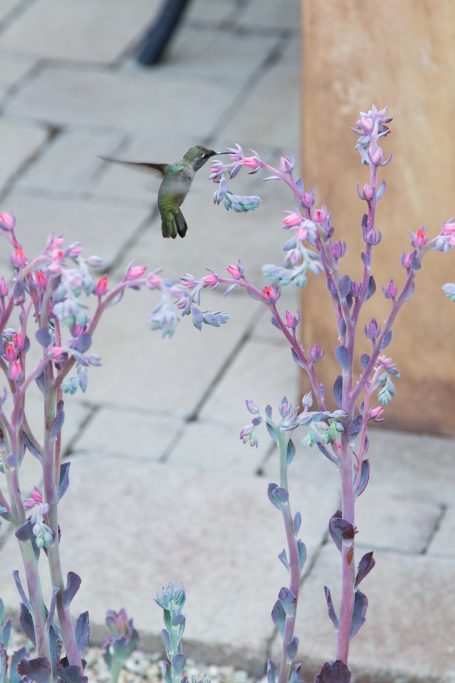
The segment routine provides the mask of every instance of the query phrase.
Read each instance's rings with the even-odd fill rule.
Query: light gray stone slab
[[[0,148],[2,152],[0,156],[0,187],[3,187],[8,182],[27,160],[31,158],[45,141],[47,134],[45,129],[38,125],[34,125],[3,119],[0,122]]]
[[[394,550],[399,552],[420,553],[424,552],[432,536],[441,515],[440,507],[431,503],[426,503],[397,496],[393,497],[382,494],[374,490],[367,490],[357,501],[357,510],[356,525],[359,531],[356,537],[358,543],[370,549],[381,549]]]
[[[272,29],[276,31],[287,29],[298,30],[300,25],[301,9],[301,4],[299,0],[282,0],[278,3],[274,0],[251,0],[242,12],[239,12],[236,24],[241,27],[254,29],[263,28]]]
[[[171,44],[163,65],[158,67],[158,72],[164,75],[173,76],[177,73],[228,85],[245,86],[257,69],[278,46],[278,40],[270,36],[253,35],[246,37],[242,34],[222,31],[214,31],[210,28],[204,29],[184,26]]]
[[[455,595],[453,588],[454,562],[425,556],[409,556],[377,552],[375,568],[360,586],[369,601],[366,623],[351,643],[350,666],[355,674],[352,683],[442,683],[453,679],[455,673],[454,626]],[[335,606],[338,611],[339,554],[334,545],[330,543],[319,557],[309,578],[304,582],[297,619],[296,632],[300,639],[300,656],[304,658],[305,674],[314,674],[324,661],[335,658],[335,632],[327,614],[324,593],[324,585],[330,586]],[[278,643],[274,642],[275,653]],[[361,553],[356,556],[359,561]]]
[[[278,62],[265,73],[243,98],[238,101],[236,111],[227,124],[223,135],[249,147],[258,148],[262,141],[277,147],[299,147],[299,116],[301,79],[299,70],[296,66]]]
[[[93,352],[102,355],[103,366],[90,373],[89,400],[102,404],[131,407],[179,417],[186,417],[192,414],[218,375],[234,355],[240,340],[253,322],[257,304],[247,308],[239,301],[235,299],[220,301],[219,297],[206,295],[204,308],[225,311],[231,314],[232,320],[218,329],[205,326],[201,332],[195,329],[189,317],[182,320],[173,338],[162,339],[159,332],[153,332],[148,329],[147,319],[150,312],[160,302],[156,292],[139,292],[129,292],[118,306],[109,310],[100,324],[93,345]]]
[[[178,441],[171,451],[168,460],[172,465],[177,466],[191,467],[201,471],[221,473],[225,472],[231,475],[253,475],[263,462],[270,445],[264,439],[258,448],[253,448],[242,443],[239,437],[239,429],[202,421],[189,423]]]
[[[255,340],[251,340],[246,343],[202,410],[201,418],[215,420],[240,428],[250,421],[251,416],[247,411],[245,405],[245,399],[251,399],[260,406],[262,411],[268,403],[276,409],[283,396],[287,396],[290,401],[295,402],[298,376],[297,367],[293,361],[289,349],[283,346],[278,346]],[[261,429],[260,437],[263,442],[269,443],[269,439],[264,429]]]
[[[186,653],[193,658],[245,667],[259,675],[263,669],[267,642],[273,631],[270,610],[287,575],[277,557],[283,545],[282,517],[268,500],[266,480],[252,477],[235,477],[137,461],[123,465],[110,459],[78,457],[72,462],[70,489],[61,503],[62,553],[64,567],[80,573],[83,580],[80,591],[73,604],[73,613],[89,608],[94,639],[99,641],[106,608],[125,606],[141,632],[143,647],[159,647],[161,614],[152,597],[168,581],[184,581],[187,593]],[[334,501],[321,498],[317,489],[302,489],[303,510],[302,532],[311,558],[320,542]],[[17,599],[10,573],[19,563],[14,539],[10,539],[2,552],[0,575],[3,597],[8,608],[17,608]]]
[[[32,67],[35,63],[35,59],[14,55],[14,56],[7,53],[0,53],[0,88],[5,91],[9,88],[17,83]]]
[[[440,525],[431,542],[428,549],[428,555],[436,557],[447,557],[453,560],[455,559],[455,507],[449,507],[441,517]]]
[[[148,461],[158,461],[163,455],[174,439],[176,434],[183,426],[181,421],[165,417],[108,408],[101,408],[87,426],[73,446],[73,452],[79,453],[89,453],[96,457],[100,455],[108,454],[132,458],[142,458]]]
[[[292,204],[285,187],[280,185],[264,184],[259,185],[259,181],[246,177],[232,184],[232,190],[244,194],[255,194],[259,191],[264,201],[257,210],[244,214],[228,212],[221,206],[213,206],[212,198],[216,186],[207,181],[207,171],[203,167],[196,177],[191,190],[182,207],[188,226],[188,233],[184,240],[162,240],[160,224],[153,225],[151,230],[145,231],[136,245],[125,253],[124,260],[125,264],[137,250],[146,254],[154,254],[156,261],[166,265],[166,271],[173,273],[189,272],[198,277],[204,274],[207,266],[222,274],[226,274],[226,266],[241,259],[249,279],[262,289],[265,283],[261,270],[264,263],[282,263],[283,257],[282,246],[289,235],[281,228],[285,209]],[[137,183],[145,186],[144,176],[133,174]],[[128,183],[129,169],[119,169]],[[152,204],[155,198],[151,195]]]
[[[159,130],[163,136],[170,137],[177,131],[181,135],[188,134],[198,138],[207,136],[224,110],[235,100],[238,90],[233,86],[228,89],[224,86],[182,76],[175,76],[171,79],[152,70],[125,74],[56,68],[49,68],[43,70],[12,99],[5,109],[9,114],[34,120],[47,121],[56,125],[93,125],[122,130],[142,131]]]
[[[65,131],[52,140],[40,157],[32,162],[21,176],[17,184],[17,188],[41,190],[52,192],[60,192],[73,193],[91,190],[100,165],[99,155],[112,155],[119,146],[123,139],[121,134],[98,132]]]
[[[188,22],[195,21],[199,23],[201,22],[213,24],[218,24],[223,21],[227,20],[236,15],[236,8],[238,5],[238,0],[194,0],[190,4],[184,19]]]
[[[145,29],[154,18],[159,7],[159,0],[130,0],[126,3],[121,0],[67,0],[63,3],[58,0],[41,0],[31,4],[20,19],[12,23],[2,35],[2,49],[49,59],[58,59],[110,63],[117,59]]]
[[[7,18],[9,14],[23,2],[23,0],[2,0],[0,7],[0,22]]]
[[[385,494],[397,495],[411,499],[439,504],[452,504],[454,499],[455,481],[455,440],[436,437],[420,434],[402,433],[381,428],[370,430],[370,441],[369,456],[371,467],[369,490],[378,490]]]
[[[146,218],[148,214],[147,208],[133,207],[86,202],[78,200],[67,200],[38,196],[29,196],[18,190],[13,190],[2,203],[5,210],[13,210],[17,220],[17,235],[27,253],[34,255],[38,253],[44,248],[49,233],[63,234],[67,243],[78,240],[83,244],[85,254],[97,254],[109,265],[124,248],[134,233]]]

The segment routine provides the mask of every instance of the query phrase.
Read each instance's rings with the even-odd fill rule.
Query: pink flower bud
[[[370,420],[372,420],[378,422],[383,420],[383,418],[384,408],[381,406],[377,406],[377,407],[370,409],[368,416]]]
[[[22,374],[22,368],[20,360],[14,360],[12,361],[11,361],[9,366],[8,373],[9,378],[14,381],[18,381],[21,378]]]
[[[307,208],[310,208],[314,203],[314,196],[312,193],[304,192],[302,200],[303,205]]]
[[[387,285],[383,290],[384,294],[387,299],[395,299],[396,296],[398,292],[398,288],[395,283],[393,279],[390,279]]]
[[[209,273],[209,274],[205,276],[202,279],[203,284],[204,282],[204,286],[215,286],[218,284],[219,280],[218,276],[214,273]]]
[[[260,168],[260,164],[257,158],[253,156],[249,156],[251,157],[246,157],[242,160],[242,164],[247,167],[253,169],[251,170],[256,170]]]
[[[273,304],[279,299],[279,291],[272,286],[271,286],[266,285],[262,290],[262,291],[264,295],[264,299],[266,303]]]
[[[14,343],[12,342],[7,342],[5,345],[4,351],[4,355],[5,357],[8,361],[12,361],[16,359],[17,355],[17,349]]]
[[[287,216],[285,217],[283,221],[283,225],[288,228],[293,227],[300,226],[303,220],[303,218],[300,214],[295,211],[291,211],[293,212],[287,212]]]
[[[303,240],[307,239],[309,232],[307,228],[308,227],[301,226],[297,229],[296,233],[297,237],[299,240]]]
[[[24,349],[25,345],[25,337],[19,332],[14,332],[11,337],[12,341],[21,352]]]
[[[47,285],[47,277],[46,275],[43,271],[40,270],[36,271],[34,275],[36,284],[40,289],[44,289]]]
[[[57,249],[63,246],[64,245],[64,241],[63,237],[59,236],[50,236],[50,237],[47,244],[47,251],[49,252],[55,249]]]
[[[153,289],[154,288],[159,288],[161,285],[161,278],[156,274],[151,274],[148,279],[147,282],[148,286]]]
[[[6,297],[8,294],[8,286],[6,280],[5,281],[4,277],[0,277],[0,297]]]
[[[126,279],[129,280],[135,280],[141,278],[144,274],[146,272],[147,268],[146,266],[131,266],[128,270],[126,275]]]
[[[371,200],[373,196],[373,190],[371,186],[367,183],[364,183],[363,190],[363,194],[366,200]]]
[[[280,164],[281,170],[285,173],[290,173],[293,171],[295,163],[294,158],[289,156],[282,156],[280,160]]]
[[[101,297],[105,295],[107,290],[108,284],[108,279],[106,275],[102,275],[98,280],[95,286],[95,294],[99,297]]]
[[[296,328],[300,320],[300,316],[298,313],[294,314],[287,310],[286,313],[286,324],[288,328],[294,329]]]
[[[14,216],[11,215],[5,212],[1,212],[0,215],[0,222],[4,230],[8,230],[9,231],[13,229],[15,225],[15,221]]]
[[[72,336],[74,337],[78,337],[85,332],[85,327],[79,324],[75,324],[71,326],[70,331]]]
[[[381,148],[377,147],[374,151],[370,151],[370,158],[372,162],[374,165],[378,165],[381,160],[383,156],[383,152]]]
[[[65,252],[61,249],[53,249],[51,253],[51,258],[54,260],[60,261],[64,258],[65,254]]]
[[[65,348],[61,347],[55,346],[47,350],[47,352],[48,356],[53,360],[58,362],[62,360],[66,354]]]
[[[82,247],[79,243],[75,243],[70,245],[69,244],[68,250],[67,248],[66,255],[70,258],[74,258],[78,256],[82,253]]]
[[[404,266],[406,270],[410,270],[412,266],[412,263],[414,254],[411,252],[407,253],[403,253],[402,255],[401,262],[403,266]]]
[[[427,244],[428,240],[424,227],[421,227],[415,234],[412,241],[413,246],[420,248],[424,247]]]
[[[15,248],[14,254],[11,257],[11,261],[13,265],[14,266],[19,269],[24,267],[26,264],[26,259],[25,254],[23,249],[20,245]]]
[[[448,236],[450,236],[455,235],[455,223],[451,222],[448,222],[443,225],[441,229],[441,234]]]
[[[313,218],[314,222],[319,223],[323,223],[326,218],[326,213],[324,209],[315,209],[313,212]]]
[[[228,265],[226,269],[229,274],[235,279],[240,279],[242,278],[242,274],[237,266],[230,264],[232,265]]]

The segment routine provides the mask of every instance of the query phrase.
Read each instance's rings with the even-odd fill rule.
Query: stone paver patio
[[[299,0],[194,0],[163,64],[147,70],[136,65],[132,54],[142,31],[159,6],[159,0],[0,0],[0,206],[15,211],[24,243],[30,251],[40,248],[49,231],[61,232],[104,257],[115,275],[132,259],[163,267],[170,277],[201,273],[207,265],[219,270],[240,257],[258,279],[262,263],[280,260],[282,215],[293,203],[280,185],[262,187],[255,176],[238,178],[238,187],[248,193],[262,192],[265,208],[248,216],[233,215],[213,206],[206,168],[200,172],[184,207],[190,230],[185,241],[163,241],[155,208],[156,188],[146,177],[104,164],[97,155],[119,155],[161,161],[176,160],[191,143],[221,146],[238,141],[275,159],[283,152],[299,155]],[[284,393],[295,399],[299,380],[288,349],[256,303],[241,294],[224,299],[212,294],[212,303],[230,312],[233,321],[220,330],[206,329],[201,334],[184,322],[171,342],[149,332],[145,321],[152,299],[132,293],[127,303],[106,317],[93,347],[103,355],[103,366],[93,371],[87,395],[68,399],[65,448],[71,460],[71,487],[62,504],[63,558],[66,568],[79,572],[84,580],[74,609],[90,609],[93,640],[101,640],[105,609],[126,606],[142,632],[144,646],[159,648],[160,614],[152,600],[156,590],[169,580],[185,582],[188,596],[186,653],[215,664],[229,662],[261,677],[266,656],[278,646],[269,612],[286,575],[276,556],[283,546],[280,518],[266,498],[267,483],[277,477],[277,459],[264,434],[257,450],[240,445],[238,430],[247,420],[244,398],[276,404]],[[381,428],[371,435],[372,476],[369,488],[359,504],[359,546],[375,550],[378,565],[364,584],[371,603],[366,625],[353,642],[352,663],[356,683],[455,683],[455,440],[394,432]],[[323,597],[324,582],[337,594],[337,553],[327,539],[327,520],[338,506],[337,480],[332,466],[316,452],[299,449],[294,465],[293,496],[303,515],[303,535],[309,551],[297,629],[306,675],[333,655],[334,637]],[[10,610],[17,610],[18,598],[10,572],[20,565],[15,540],[0,529],[0,593]],[[25,470],[25,487],[36,484],[36,466]],[[32,399],[32,419],[38,416],[38,400]]]

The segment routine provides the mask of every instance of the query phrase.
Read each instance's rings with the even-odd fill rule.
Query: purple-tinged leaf
[[[336,631],[339,627],[339,623],[333,603],[330,590],[327,586],[324,586],[324,590],[327,604],[328,614],[331,621]]]
[[[317,443],[316,445],[320,451],[327,459],[338,467],[338,462],[337,457],[326,448],[323,444]]]
[[[32,455],[38,459],[42,464],[43,461],[43,456],[42,454],[28,436],[25,431],[21,432],[22,439],[26,447]]]
[[[45,378],[44,371],[36,377],[35,381],[38,387],[43,394],[45,391]]]
[[[60,668],[58,674],[57,683],[88,683],[88,678],[85,676],[83,674],[77,666],[68,666],[64,668]]]
[[[271,613],[272,619],[282,637],[284,633],[284,629],[286,618],[286,614],[284,609],[279,600],[277,600],[274,605]]]
[[[350,292],[351,290],[351,283],[352,285],[351,278],[347,275],[343,275],[340,279],[338,288],[340,296],[345,299]]]
[[[330,522],[331,528],[335,536],[336,536],[342,541],[350,541],[354,539],[355,534],[355,530],[352,524],[346,520],[342,518],[332,518]]]
[[[325,663],[320,672],[314,679],[314,683],[350,683],[351,679],[351,674],[349,670],[341,660],[336,660],[338,661]]]
[[[258,414],[259,412],[259,408],[257,404],[253,401],[246,398],[245,403],[246,407],[248,411],[252,414]]]
[[[370,360],[370,356],[367,354],[362,354],[360,358],[360,363],[363,369],[365,370],[367,367]]]
[[[291,348],[291,351],[293,359],[297,365],[303,369],[307,368],[306,367],[305,363],[303,361],[298,355],[294,349],[295,348]]]
[[[292,591],[289,588],[283,587],[279,590],[278,599],[283,608],[283,609],[287,616],[291,616],[295,614],[296,606],[296,597]]]
[[[274,443],[278,443],[278,438],[276,429],[273,425],[266,421],[266,425],[267,431],[270,437]]]
[[[287,504],[289,497],[288,491],[284,488],[280,487],[275,483],[270,483],[268,487],[268,495],[269,499],[275,507],[280,510]]]
[[[191,310],[192,314],[192,320],[194,327],[200,331],[202,330],[203,320],[203,314],[202,312],[197,306],[193,305]]]
[[[232,284],[226,289],[223,296],[228,296],[237,286],[236,284]]]
[[[361,495],[365,489],[368,483],[370,474],[370,466],[369,461],[370,460],[366,459],[362,461],[362,466],[360,480],[355,492],[355,496],[357,497]]]
[[[7,679],[8,658],[6,648],[4,644],[0,640],[0,680],[2,683],[6,683]]]
[[[294,532],[296,534],[298,534],[299,531],[301,526],[301,514],[300,512],[296,512],[293,522]]]
[[[30,519],[22,524],[16,529],[15,534],[19,541],[26,542],[32,540],[33,534],[33,525]]]
[[[380,185],[376,192],[375,198],[377,204],[382,198],[386,190],[386,182],[383,180]]]
[[[22,601],[30,613],[32,610],[31,604],[25,592],[21,582],[19,572],[18,570],[14,570],[12,574],[18,591]]]
[[[55,587],[54,587],[52,591],[51,601],[50,604],[46,620],[46,625],[48,628],[52,625],[54,618],[56,603],[57,596],[59,592],[59,588]]]
[[[299,642],[298,638],[294,636],[291,641],[286,647],[286,653],[287,657],[290,662],[296,657],[298,649]]]
[[[69,485],[69,473],[71,462],[63,462],[60,467],[60,473],[59,484],[57,492],[57,498],[59,502],[67,490]]]
[[[182,653],[177,653],[172,657],[171,664],[173,671],[179,677],[182,673],[186,663],[186,656]]]
[[[65,416],[64,411],[64,402],[59,400],[57,407],[57,412],[56,416],[53,421],[51,427],[51,438],[56,438],[60,432],[62,428],[64,421]]]
[[[340,319],[340,320],[338,323],[338,333],[340,338],[344,337],[346,334],[346,324],[344,320],[345,319]]]
[[[27,649],[23,645],[20,649],[13,653],[10,664],[9,683],[20,683],[21,679],[21,675],[17,671],[17,666],[20,660],[28,655]]]
[[[307,550],[305,545],[303,541],[299,539],[298,541],[297,539],[297,547],[299,559],[299,567],[302,572],[307,556]]]
[[[290,565],[288,560],[287,557],[285,549],[284,548],[278,556],[279,559],[287,570],[290,571]]]
[[[335,534],[334,529],[333,531],[332,524],[336,521],[342,519],[342,512],[338,509],[334,514],[329,521],[329,532],[332,539],[337,548],[341,553],[342,547],[342,542],[339,535]]]
[[[293,461],[296,451],[296,449],[292,439],[289,439],[287,446],[286,456],[288,466]]]
[[[373,557],[373,552],[367,552],[361,559],[358,566],[358,570],[355,582],[354,586],[356,589],[361,582],[371,571],[375,565],[375,561]]]
[[[20,675],[28,678],[37,683],[48,683],[51,675],[51,667],[47,657],[40,657],[29,660],[24,657],[17,663],[17,671]]]
[[[272,660],[268,659],[267,662],[267,670],[266,675],[267,679],[267,683],[276,683],[277,675],[277,671],[276,666],[273,662]]]
[[[51,661],[52,674],[54,679],[57,677],[59,665],[61,657],[63,644],[59,633],[56,628],[54,624],[49,625],[49,638]]]
[[[45,348],[46,348],[50,345],[52,341],[52,337],[48,329],[46,328],[41,328],[36,332],[35,337],[39,344]]]
[[[341,375],[338,375],[334,383],[333,388],[333,393],[335,400],[337,404],[341,409],[342,405],[342,401],[343,381]]]
[[[74,348],[82,354],[86,352],[91,347],[92,339],[90,333],[85,332],[80,335],[72,340],[72,347]]]
[[[376,284],[373,276],[371,274],[368,281],[368,283],[366,295],[366,299],[364,300],[367,300],[373,296],[376,290]]]
[[[353,441],[361,431],[363,422],[363,418],[362,415],[357,415],[349,425],[348,434],[349,441]]]
[[[392,330],[389,330],[384,336],[382,341],[381,344],[381,350],[383,350],[391,343],[392,337]]]
[[[20,606],[19,619],[20,625],[22,630],[30,641],[36,646],[34,626],[32,617],[31,612],[23,602],[22,602]]]
[[[291,671],[288,679],[288,683],[304,683],[304,681],[301,675],[301,671],[302,665],[299,661],[291,667]]]
[[[64,608],[68,609],[81,584],[81,580],[79,576],[74,572],[67,572],[67,581],[66,588],[62,592],[62,603]]]
[[[343,371],[348,371],[350,367],[351,359],[349,351],[345,346],[340,345],[336,348],[335,353],[336,359],[340,366]]]
[[[360,590],[356,590],[355,594],[353,611],[353,615],[351,627],[350,638],[352,639],[358,632],[366,619],[366,613],[368,605],[368,600],[365,594],[363,594]]]

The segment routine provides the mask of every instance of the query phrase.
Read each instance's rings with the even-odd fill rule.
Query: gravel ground
[[[142,683],[146,681],[152,683],[159,683],[163,681],[160,662],[162,658],[162,653],[156,653],[148,654],[138,650],[128,659],[119,679],[119,683]],[[200,677],[203,673],[207,675],[213,683],[255,683],[255,679],[249,677],[247,671],[237,670],[229,666],[204,665],[188,659],[186,669],[187,674],[190,680],[192,675]],[[110,679],[109,672],[104,662],[101,647],[90,647],[85,654],[87,665],[85,671],[90,683],[109,683]],[[28,642],[20,632],[12,630],[8,651],[10,653],[24,645],[28,646]]]

